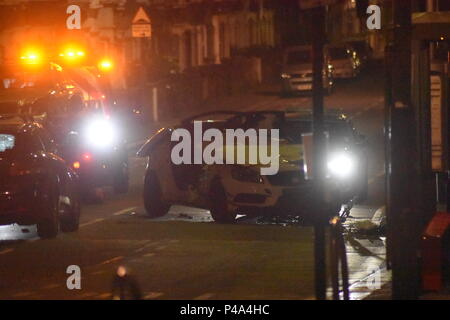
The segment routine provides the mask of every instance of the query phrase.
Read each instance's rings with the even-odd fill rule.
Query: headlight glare
[[[346,178],[353,174],[355,167],[354,159],[349,155],[344,153],[340,154],[338,154],[331,156],[327,164],[328,169],[330,174],[341,178]]]
[[[111,121],[105,118],[97,118],[90,121],[86,127],[85,133],[85,137],[88,143],[93,146],[100,147],[109,146],[114,143],[116,138],[116,134],[115,129]]]

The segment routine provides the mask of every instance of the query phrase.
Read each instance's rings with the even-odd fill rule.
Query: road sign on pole
[[[137,12],[132,22],[132,36],[136,38],[151,38],[152,34],[152,31],[151,20],[145,11],[143,7],[140,7]]]

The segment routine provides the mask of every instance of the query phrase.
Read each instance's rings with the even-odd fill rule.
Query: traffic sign
[[[133,24],[132,27],[132,36],[136,38],[151,38],[152,32],[151,24]]]
[[[137,12],[133,19],[132,24],[132,36],[136,38],[151,38],[152,34],[152,30],[151,21],[150,17],[148,16],[143,7],[140,7]]]
[[[299,0],[299,5],[301,9],[311,9],[317,7],[329,5],[336,3],[336,0]]]
[[[133,24],[140,23],[145,23],[150,24],[151,22],[150,18],[149,17],[145,11],[143,7],[140,7],[137,12],[133,19]]]

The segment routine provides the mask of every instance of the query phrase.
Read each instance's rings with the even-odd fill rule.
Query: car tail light
[[[72,167],[75,169],[80,169],[81,165],[81,162],[90,162],[92,159],[92,155],[90,153],[86,152],[87,153],[83,153],[80,157],[80,159],[79,161],[75,161],[72,163]]]
[[[89,153],[85,153],[82,155],[82,159],[87,162],[87,161],[91,161],[92,157],[93,156]]]

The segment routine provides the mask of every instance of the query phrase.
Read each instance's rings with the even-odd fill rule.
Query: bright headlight
[[[281,76],[283,79],[290,79],[291,77],[291,75],[287,73],[282,73]]]
[[[340,154],[337,154],[332,156],[328,162],[327,166],[329,171],[331,175],[337,176],[341,178],[346,178],[350,176],[354,171],[355,167],[354,159],[349,155],[344,153]]]
[[[88,143],[94,146],[99,147],[109,146],[115,141],[116,135],[115,129],[111,121],[105,118],[97,118],[89,122],[85,130],[85,137]]]

